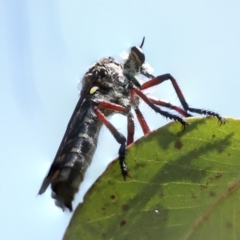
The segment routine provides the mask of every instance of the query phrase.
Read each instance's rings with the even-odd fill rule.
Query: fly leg
[[[156,99],[148,96],[148,97],[151,101],[152,102],[156,105],[162,106],[173,110],[177,112],[183,116],[185,117],[189,117],[192,116],[192,115],[188,113],[184,110],[183,109],[171,104],[172,103],[167,102],[163,100]]]
[[[150,133],[150,129],[141,112],[138,107],[139,106],[135,106],[135,109],[134,109],[138,120],[145,136],[146,135],[149,133]],[[132,91],[131,92],[132,85],[129,85],[129,95],[132,103],[133,102],[135,101],[136,94]],[[138,86],[141,87],[141,85]]]
[[[171,76],[173,75],[169,74],[165,74],[154,78],[148,81],[143,84],[142,85],[140,89],[143,90],[153,86],[158,85],[167,80],[170,80],[180,101],[183,107],[186,112],[189,111],[191,112],[209,116],[212,116],[217,118],[220,124],[220,125],[225,123],[225,122],[224,118],[219,115],[219,114],[212,111],[206,110],[205,109],[193,108],[189,107],[189,106],[184,97],[180,88],[177,83],[176,79]]]
[[[121,170],[124,180],[126,180],[126,177],[129,176],[126,163],[125,160],[126,149],[126,145],[127,141],[123,134],[120,133],[108,120],[105,115],[101,112],[99,108],[107,109],[124,113],[128,111],[128,109],[120,105],[109,102],[103,100],[99,100],[95,102],[96,104],[93,109],[94,112],[99,119],[110,131],[116,140],[120,145],[119,152],[118,151],[119,157],[119,161]],[[129,124],[132,125],[132,123]]]
[[[166,102],[162,100],[155,99],[151,97],[148,97],[149,100],[156,105],[162,106],[167,108],[172,109],[179,113],[185,117],[186,117],[193,116],[189,114],[182,109],[176,106],[175,106],[168,102]],[[150,130],[148,125],[146,121],[139,108],[136,108],[135,111],[137,117],[143,131],[144,135],[146,135],[150,133]]]
[[[129,114],[127,116],[127,135],[128,133],[127,138],[127,146],[131,144],[132,142],[133,144],[134,138],[133,140],[135,129],[134,122],[132,113],[130,111]]]
[[[135,111],[137,118],[143,131],[144,135],[146,135],[150,133],[150,130],[148,125],[147,122],[146,122],[144,117],[139,109],[140,108],[136,108]]]
[[[185,128],[185,126],[189,124],[185,120],[178,116],[162,110],[158,107],[153,104],[155,103],[152,103],[152,102],[142,91],[138,89],[133,87],[131,90],[132,91],[145,101],[152,109],[158,113],[159,113],[164,116],[175,121],[177,121],[181,123],[183,127],[184,130]]]
[[[162,100],[157,100],[153,98],[149,97],[147,98],[152,102],[157,105],[166,107],[172,109],[176,111],[182,115],[186,117],[191,115],[186,112],[182,109],[169,103]],[[136,108],[135,111],[137,118],[143,131],[144,135],[146,135],[150,133],[151,132],[149,127],[142,113],[139,108]]]

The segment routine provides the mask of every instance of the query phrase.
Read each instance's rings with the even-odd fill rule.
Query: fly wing
[[[91,87],[92,83],[95,79],[95,77],[94,77],[84,86],[83,87],[80,97],[69,122],[66,130],[58,150],[53,162],[50,168],[48,173],[44,179],[42,184],[38,193],[40,195],[44,193],[53,180],[57,177],[59,170],[59,164],[58,160],[63,149],[65,145],[72,128],[75,124],[77,117],[78,114],[79,116],[79,112],[84,101],[89,92],[89,90]]]
[[[60,145],[56,155],[52,164],[50,168],[48,173],[44,179],[42,184],[38,193],[39,195],[43,194],[51,183],[56,177],[58,173],[59,167],[60,167],[58,161],[59,158],[63,148],[65,146],[67,139],[72,127],[74,124],[77,113],[80,110],[83,100],[84,99],[80,98],[77,104],[69,122],[63,138]]]

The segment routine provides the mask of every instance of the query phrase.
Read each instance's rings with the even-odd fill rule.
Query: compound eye
[[[142,65],[145,61],[145,56],[141,48],[139,47],[134,46],[134,47],[131,48],[131,54],[135,56],[138,62]]]
[[[100,87],[95,86],[91,88],[89,92],[91,95],[95,93],[99,88]]]

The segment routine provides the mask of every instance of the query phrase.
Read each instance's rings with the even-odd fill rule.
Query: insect
[[[172,120],[177,121],[184,127],[189,124],[181,117],[163,110],[158,106],[162,106],[173,110],[185,117],[191,116],[189,112],[216,117],[222,125],[225,120],[218,114],[212,111],[189,107],[176,81],[170,74],[166,74],[155,77],[148,71],[145,62],[145,56],[142,50],[145,38],[144,37],[140,46],[135,46],[131,48],[128,58],[124,62],[119,62],[110,57],[101,59],[94,64],[85,74],[82,81],[82,88],[79,100],[71,117],[59,148],[48,173],[44,180],[38,194],[43,194],[51,183],[52,192],[52,196],[56,201],[56,205],[63,209],[67,208],[72,212],[72,202],[87,169],[91,163],[96,148],[100,129],[103,124],[106,126],[120,145],[119,152],[119,160],[121,172],[124,179],[129,176],[127,166],[125,160],[126,146],[133,142],[134,132],[134,112],[145,135],[151,132],[139,108],[139,102],[142,100],[158,113]],[[158,85],[167,80],[170,80],[182,105],[183,109],[161,100],[157,100],[144,94],[142,90]],[[107,117],[115,113],[119,113],[127,116],[127,138],[122,134],[108,121]],[[150,79],[141,85],[137,78],[138,73]]]

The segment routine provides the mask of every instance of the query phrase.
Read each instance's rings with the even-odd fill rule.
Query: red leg
[[[125,161],[126,147],[126,138],[112,125],[101,111],[95,106],[93,109],[94,112],[99,119],[110,131],[116,140],[120,145],[119,152],[119,159],[121,171],[124,178],[125,180],[128,175],[128,173],[127,166]]]
[[[120,105],[116,104],[103,100],[96,100],[98,101],[94,101],[98,107],[103,109],[107,109],[120,112],[126,112],[127,110],[127,108]]]
[[[169,74],[165,74],[154,78],[142,84],[141,89],[142,90],[152,87],[156,85],[158,85],[167,80],[169,80],[171,81],[177,95],[183,107],[186,111],[190,108],[189,107],[183,95],[179,86],[178,85],[176,80]]]
[[[188,111],[196,113],[205,115],[212,116],[216,117],[220,123],[220,124],[224,124],[225,122],[224,118],[222,118],[219,114],[212,111],[202,109],[194,108],[189,107],[189,106],[184,97],[179,86],[178,85],[176,80],[169,74],[165,74],[154,78],[143,84],[142,85],[140,89],[143,90],[156,85],[160,84],[165,81],[168,80],[170,80],[171,81],[177,95],[185,111]]]
[[[134,138],[133,140],[135,128],[132,114],[131,113],[127,115],[127,125],[128,123],[127,130],[127,135],[128,133],[127,140],[127,146],[131,144],[132,142],[133,144]]]
[[[143,131],[144,135],[146,135],[150,133],[150,131],[149,127],[144,118],[140,110],[138,109],[140,108],[136,108],[135,111],[137,117]]]
[[[150,131],[150,130],[147,123],[146,122],[140,110],[138,109],[140,108],[136,108],[135,111],[137,118],[140,124],[144,134],[145,135],[151,132]],[[132,102],[134,102],[136,97],[136,94],[132,91],[130,91],[130,98]]]
[[[155,99],[149,96],[148,97],[151,101],[153,103],[157,105],[161,106],[174,110],[185,117],[188,117],[193,115],[189,114],[184,110],[174,105],[173,105],[170,103],[163,100]]]
[[[159,107],[155,106],[147,96],[141,92],[142,91],[136,88],[132,88],[131,91],[133,91],[141,98],[155,111],[168,118],[173,120],[178,121],[182,124],[182,125],[184,129],[187,124],[188,126],[188,124],[185,120],[178,116],[172,114],[168,112],[161,110]]]

